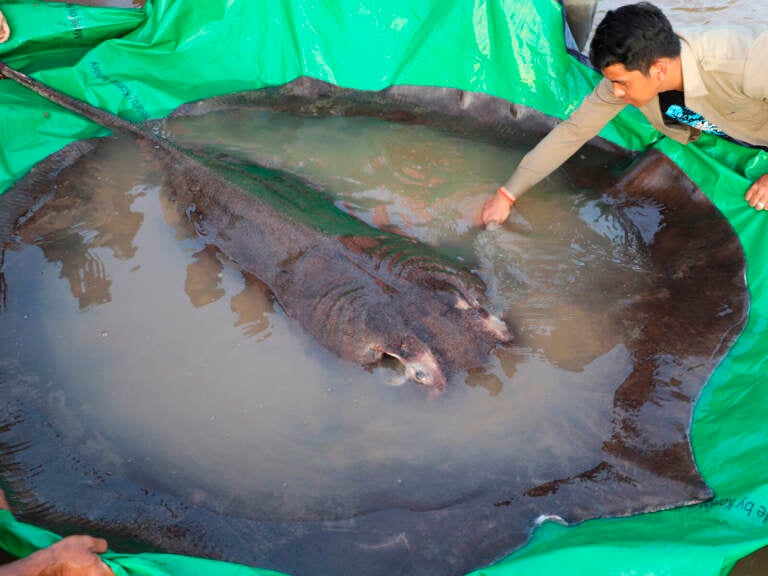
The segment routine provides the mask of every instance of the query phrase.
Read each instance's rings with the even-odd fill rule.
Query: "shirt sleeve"
[[[564,121],[559,124],[528,153],[523,158],[515,171],[504,186],[516,199],[559,167],[583,145],[598,134],[603,127],[628,104],[614,96],[610,81],[604,78],[574,112]]]
[[[759,35],[750,49],[745,65],[744,76],[744,90],[746,95],[752,98],[768,102],[768,30]]]

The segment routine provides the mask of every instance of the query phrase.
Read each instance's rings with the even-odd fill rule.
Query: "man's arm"
[[[627,105],[613,95],[610,82],[604,79],[571,115],[568,119],[559,124],[524,157],[515,171],[499,192],[487,200],[483,208],[481,218],[484,225],[493,222],[501,223],[507,219],[512,203],[533,186],[550,174],[567,160],[583,145],[598,134],[602,128]]]
[[[750,50],[750,54],[745,65],[745,81],[744,88],[745,94],[755,99],[768,102],[768,59],[766,55],[768,48],[768,31],[761,33]],[[768,209],[768,173],[756,180],[747,190],[745,197],[750,206],[758,210]]]

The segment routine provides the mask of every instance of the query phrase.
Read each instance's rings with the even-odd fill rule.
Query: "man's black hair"
[[[637,70],[648,76],[650,66],[657,60],[664,57],[673,58],[680,55],[680,40],[674,32],[670,23],[661,10],[649,2],[641,2],[636,4],[625,5],[614,10],[609,11],[597,27],[590,45],[589,57],[593,66],[599,70],[614,64],[623,64],[628,71]]]

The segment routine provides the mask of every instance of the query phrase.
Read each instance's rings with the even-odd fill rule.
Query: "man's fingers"
[[[0,12],[0,43],[7,41],[10,36],[10,29],[8,24],[2,12]]]
[[[510,211],[510,206],[509,202],[502,198],[497,194],[496,194],[487,200],[483,207],[481,217],[482,223],[486,225],[492,223],[501,224],[508,218]]]
[[[95,537],[88,535],[74,535],[65,538],[71,546],[79,548],[95,553],[99,554],[107,551],[108,547],[107,541],[102,538]]]
[[[89,546],[91,551],[95,553],[100,554],[106,552],[108,548],[108,544],[107,541],[101,538],[95,538],[89,536],[90,542]]]
[[[745,195],[745,199],[750,206],[759,211],[768,209],[768,175],[764,175],[759,178],[750,186]]]

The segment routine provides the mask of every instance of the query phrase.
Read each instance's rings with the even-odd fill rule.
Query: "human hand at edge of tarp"
[[[104,539],[83,535],[74,535],[66,537],[52,545],[4,567],[0,567],[0,576],[6,576],[5,568],[12,568],[6,575],[11,576],[114,576],[113,572],[97,555],[107,551],[107,543]],[[14,570],[14,565],[19,566]]]
[[[106,540],[85,535],[68,536],[46,548],[37,551],[23,558],[0,567],[0,576],[114,576],[114,572],[97,555],[107,551],[107,544]],[[8,511],[9,507],[1,488],[0,491],[0,508]]]
[[[4,42],[8,40],[10,36],[10,29],[4,14],[0,11],[0,43]]]
[[[483,225],[495,224],[498,225],[504,223],[510,215],[511,208],[516,199],[502,186],[497,191],[497,192],[484,203],[481,214],[481,221]]]
[[[768,209],[768,174],[764,174],[754,182],[746,192],[745,198],[749,205],[759,211]]]

